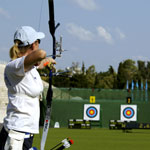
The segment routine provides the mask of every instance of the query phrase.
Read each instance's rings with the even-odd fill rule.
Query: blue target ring
[[[130,119],[134,116],[135,112],[133,108],[129,107],[128,107],[124,109],[123,112],[123,116],[128,119]]]
[[[94,107],[93,106],[89,107],[86,111],[86,115],[90,118],[93,118],[97,116],[97,109]]]

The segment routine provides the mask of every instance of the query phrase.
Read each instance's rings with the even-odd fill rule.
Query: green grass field
[[[49,150],[57,144],[62,140],[68,137],[71,137],[75,143],[68,149],[73,150],[149,150],[150,148],[150,130],[146,129],[144,130],[139,129],[135,130],[135,129],[130,131],[129,133],[125,133],[121,130],[113,130],[97,128],[93,129],[74,129],[60,128],[58,129],[50,128],[45,148],[45,150]],[[37,147],[40,150],[40,142],[42,133],[39,133],[41,134],[35,136],[33,146]]]

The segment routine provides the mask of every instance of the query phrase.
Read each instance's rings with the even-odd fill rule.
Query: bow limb
[[[52,56],[54,60],[56,57],[56,45],[55,30],[56,30],[55,26],[54,11],[54,4],[53,0],[49,0],[49,30],[52,37],[53,43],[53,56]]]

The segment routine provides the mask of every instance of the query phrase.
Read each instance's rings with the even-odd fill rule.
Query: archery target
[[[120,119],[123,121],[137,121],[137,105],[121,105],[121,112]]]
[[[98,104],[84,104],[84,120],[96,120],[94,121],[99,120],[100,120],[100,105]]]

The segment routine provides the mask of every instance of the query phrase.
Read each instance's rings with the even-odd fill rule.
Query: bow
[[[47,105],[45,119],[44,124],[42,137],[41,142],[41,150],[44,150],[45,145],[47,137],[49,127],[50,123],[50,119],[51,107],[53,94],[52,85],[52,80],[53,72],[52,74],[52,69],[50,66],[49,81],[49,87],[47,93],[46,99],[47,101]],[[62,47],[61,45],[62,39],[60,39],[60,43],[56,42],[55,33],[55,32],[57,28],[60,24],[58,23],[55,27],[54,12],[54,5],[53,0],[48,0],[49,8],[49,30],[52,37],[53,43],[53,54],[51,55],[54,60],[57,56],[61,57],[59,56],[61,55],[56,55],[57,46],[58,48],[59,46],[59,50],[57,51],[61,52],[62,51],[61,47]]]

